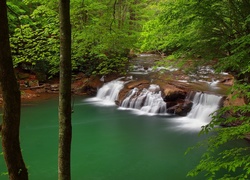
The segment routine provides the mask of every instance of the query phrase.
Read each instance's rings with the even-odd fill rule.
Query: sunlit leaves
[[[188,173],[188,176],[195,176],[202,171],[206,172],[205,173],[206,179],[248,179],[250,174],[249,170],[250,166],[249,159],[250,161],[250,157],[248,153],[250,149],[247,147],[243,147],[241,148],[233,148],[224,150],[218,154],[216,156],[216,152],[211,152],[211,154],[204,154],[202,159],[197,167],[193,170]]]
[[[37,72],[41,72],[45,74],[54,73],[58,73],[59,55],[59,30],[58,26],[59,21],[56,12],[45,6],[41,5],[36,8],[30,15],[25,15],[19,16],[22,24],[15,28],[14,34],[13,32],[10,38],[13,58],[15,66],[22,64],[26,64],[26,68],[27,67],[32,70]]]

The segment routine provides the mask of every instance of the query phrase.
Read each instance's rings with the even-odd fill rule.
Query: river
[[[185,179],[205,179],[200,177],[192,178],[186,177],[187,172],[196,166],[199,160],[203,150],[199,149],[193,151],[187,155],[184,154],[188,147],[193,146],[205,137],[198,137],[198,131],[194,131],[189,129],[181,128],[175,123],[171,117],[161,116],[151,116],[143,114],[137,114],[129,110],[120,110],[115,106],[106,106],[92,101],[88,101],[83,97],[75,97],[74,106],[74,112],[72,115],[73,133],[72,148],[72,180],[156,180],[176,179],[180,180]],[[32,102],[22,107],[22,116],[20,133],[22,152],[29,171],[29,176],[31,180],[57,180],[57,156],[58,134],[57,103],[57,99],[54,98],[36,103]],[[6,172],[2,155],[0,161],[0,169],[1,173]],[[8,179],[7,175],[2,175],[0,179]]]

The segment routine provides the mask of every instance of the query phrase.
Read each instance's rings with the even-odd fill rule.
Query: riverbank
[[[38,102],[51,99],[53,98],[57,98],[58,96],[58,94],[52,93],[39,93],[39,94],[33,91],[29,91],[27,92],[28,91],[24,92],[25,93],[21,95],[21,103],[24,104],[32,102]]]

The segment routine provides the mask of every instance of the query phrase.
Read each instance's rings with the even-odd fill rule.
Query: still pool
[[[92,102],[84,101],[84,97],[76,97],[74,104],[74,112],[72,115],[73,134],[71,158],[72,180],[169,180],[204,179],[204,177],[195,177],[197,178],[186,177],[187,172],[193,168],[198,163],[203,150],[199,149],[193,151],[186,155],[183,155],[187,149],[203,139],[203,137],[198,137],[198,131],[194,131],[180,128],[175,128],[176,124],[172,121],[170,117],[162,116],[137,115],[131,111],[120,110],[113,106],[107,106],[97,105]],[[57,180],[57,156],[58,136],[57,99],[55,98],[36,103],[31,103],[27,104],[22,107],[22,113],[20,137],[23,156],[29,171],[29,176],[31,180]],[[0,173],[6,172],[4,161],[2,156],[0,156]],[[0,179],[5,180],[9,178],[5,175],[1,175]]]

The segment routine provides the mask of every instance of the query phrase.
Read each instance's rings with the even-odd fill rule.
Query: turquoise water
[[[176,124],[169,118],[165,116],[157,116],[137,115],[130,111],[125,111],[119,110],[114,106],[104,106],[96,105],[91,102],[86,102],[83,97],[76,97],[74,105],[74,112],[72,115],[73,133],[72,148],[72,161],[71,165],[72,171],[72,180],[160,180],[205,179],[202,177],[190,178],[186,177],[187,172],[193,168],[198,162],[202,153],[201,150],[194,151],[185,156],[184,154],[188,147],[192,146],[202,139],[197,135],[198,131],[192,131],[179,128],[175,128]],[[30,180],[57,180],[57,156],[58,134],[57,99],[51,99],[42,102],[30,104],[22,107],[21,137],[21,145],[24,159],[29,170]],[[6,171],[2,155],[0,158],[0,172]],[[7,176],[0,176],[0,179],[7,180]]]

